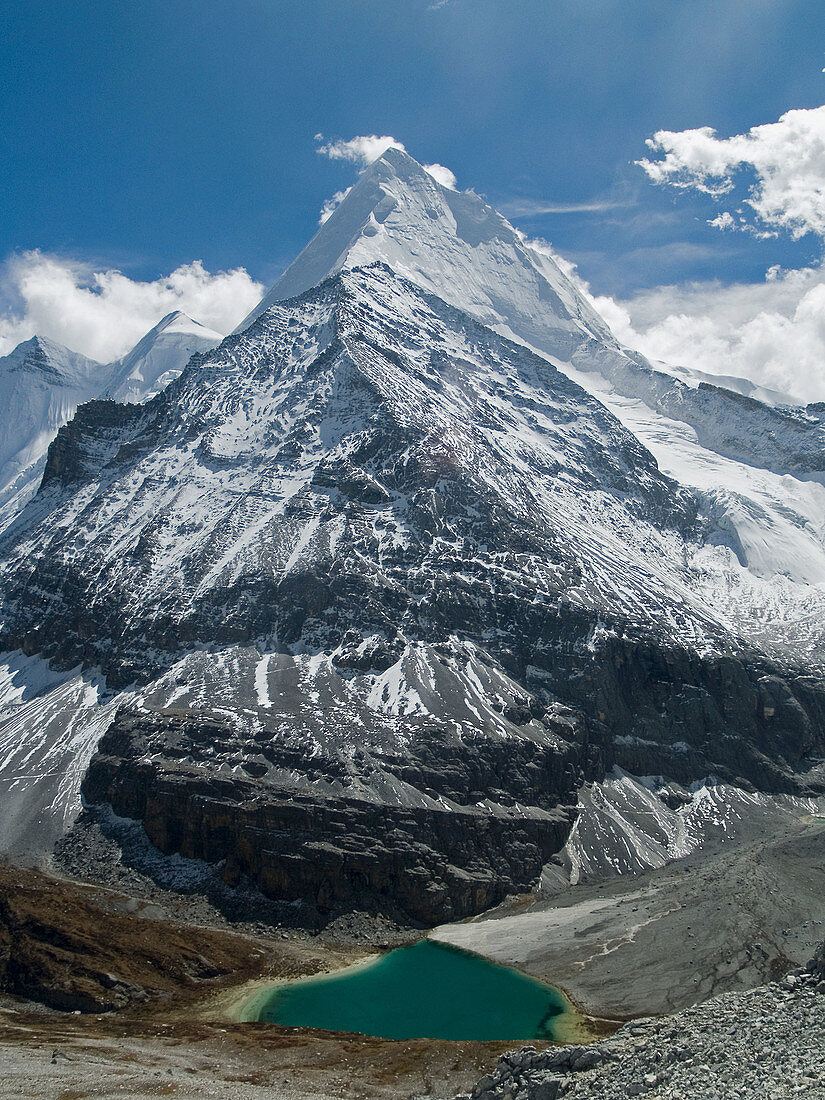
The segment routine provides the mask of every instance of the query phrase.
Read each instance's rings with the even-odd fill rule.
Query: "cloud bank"
[[[715,130],[707,127],[676,132],[661,130],[646,143],[658,159],[647,158],[637,162],[654,183],[703,192],[720,200],[733,195],[744,174],[750,177],[747,196],[738,208],[724,211],[710,223],[722,229],[746,229],[764,235],[784,231],[797,239],[808,233],[825,236],[825,107],[787,111],[777,122],[753,127],[747,133],[719,139]]]
[[[347,140],[341,139],[325,142],[323,134],[315,134],[315,142],[320,142],[316,152],[333,160],[342,160],[354,163],[363,170],[391,148],[406,152],[404,144],[389,135],[360,135]],[[457,189],[457,179],[450,169],[437,163],[423,165],[424,169],[441,185],[452,190]],[[319,224],[323,224],[349,192],[350,188],[335,193],[325,202],[320,215]]]
[[[809,268],[787,271],[772,266],[761,283],[723,285],[717,281],[657,287],[626,300],[594,294],[573,263],[558,254],[547,241],[520,236],[528,246],[550,257],[599,312],[620,342],[651,359],[675,367],[686,367],[712,375],[745,378],[765,388],[781,392],[800,405],[825,400],[825,269]]]
[[[621,343],[671,367],[685,367],[712,375],[745,378],[765,388],[781,392],[794,403],[803,404],[825,400],[825,269],[809,268],[787,271],[772,267],[760,283],[723,285],[717,281],[657,287],[626,300],[594,294],[573,263],[558,255],[546,241],[524,239],[529,246],[550,256],[598,311]]]
[[[610,325],[618,339],[650,358],[711,373],[746,378],[766,388],[778,390],[800,403],[825,400],[825,272],[819,267],[786,272],[771,268],[762,283],[723,286],[715,282],[659,287],[625,302],[597,296],[593,303]]]
[[[86,264],[33,250],[9,258],[0,272],[0,354],[7,354],[14,346],[38,333],[104,363],[123,355],[166,314],[179,309],[204,325],[224,334],[231,331],[258,302],[266,289],[242,268],[210,274],[199,260],[180,266],[168,275],[149,282],[134,281],[116,269],[96,270]]]
[[[735,375],[787,394],[800,403],[825,400],[825,266],[786,271],[771,267],[761,283],[725,285],[717,281],[658,287],[626,301],[590,296],[619,339],[652,359],[720,375]],[[825,106],[787,111],[777,122],[753,127],[745,133],[722,139],[710,126],[678,132],[660,130],[647,143],[652,156],[637,162],[653,183],[708,195],[724,207],[708,223],[722,231],[744,231],[761,238],[787,233],[795,240],[809,234],[825,239]]]

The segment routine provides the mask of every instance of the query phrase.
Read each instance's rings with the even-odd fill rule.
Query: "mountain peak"
[[[395,170],[414,175],[427,174],[426,169],[407,152],[394,146],[389,146],[365,171],[364,175],[379,166],[392,166]]]
[[[171,312],[162,318],[142,339],[144,340],[158,336],[162,333],[178,333],[195,335],[218,341],[223,338],[221,334],[196,321],[180,310]]]
[[[551,355],[565,354],[572,341],[591,336],[615,344],[606,325],[550,256],[529,246],[509,222],[475,193],[455,191],[440,184],[427,170],[404,151],[391,147],[366,169],[315,236],[236,331],[242,331],[273,304],[296,297],[338,271],[382,261],[400,275],[503,334]]]
[[[0,359],[0,364],[13,371],[33,371],[48,378],[52,383],[73,385],[100,367],[99,363],[48,338],[36,334],[27,340],[20,343],[6,356]]]
[[[202,325],[181,311],[173,311],[165,316],[124,356],[113,364],[111,381],[105,393],[118,401],[129,403],[141,403],[151,398],[180,374],[193,354],[210,350],[224,339],[221,334]]]

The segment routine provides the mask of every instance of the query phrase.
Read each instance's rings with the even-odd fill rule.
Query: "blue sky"
[[[547,239],[577,266],[595,293],[626,301],[666,285],[717,279],[726,284],[762,280],[768,267],[801,268],[820,264],[821,236],[759,238],[708,226],[718,207],[702,190],[656,186],[634,162],[646,155],[645,141],[657,130],[683,131],[709,125],[726,137],[778,119],[791,108],[814,108],[824,103],[825,7],[820,0],[258,0],[25,1],[1,2],[0,99],[0,260],[31,251],[120,271],[134,280],[153,280],[199,258],[210,273],[243,266],[257,282],[270,283],[313,234],[324,199],[353,181],[354,166],[318,157],[314,135],[393,134],[419,160],[447,164],[462,186],[482,193],[530,235]],[[15,286],[5,277],[5,309],[15,309]]]

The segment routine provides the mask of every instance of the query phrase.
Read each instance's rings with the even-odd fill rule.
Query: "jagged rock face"
[[[100,663],[111,679],[148,678],[155,650],[175,653],[188,643],[243,643],[270,634],[283,643],[336,649],[352,627],[364,637],[381,632],[391,650],[397,633],[439,639],[459,631],[482,640],[488,635],[540,637],[544,620],[579,619],[579,606],[661,626],[673,637],[688,618],[708,617],[707,631],[720,634],[704,608],[685,615],[671,589],[649,567],[637,576],[627,569],[628,554],[643,564],[649,553],[666,569],[670,541],[696,521],[694,500],[660,475],[650,455],[598,404],[546,362],[510,344],[379,267],[345,274],[287,308],[273,308],[245,335],[233,338],[144,408],[97,402],[86,406],[52,446],[40,492],[20,529],[5,540],[3,645],[40,651],[62,662]]]
[[[352,905],[429,925],[471,915],[529,887],[569,832],[582,749],[569,745],[555,752],[527,740],[512,744],[481,737],[460,744],[443,727],[422,727],[405,756],[361,754],[354,765],[373,786],[371,799],[356,791],[330,792],[349,776],[342,760],[321,754],[309,758],[259,730],[257,738],[239,732],[230,722],[180,715],[122,712],[102,740],[82,788],[89,803],[109,803],[119,815],[142,821],[151,842],[163,852],[223,865],[223,877],[233,886],[242,876],[270,896],[290,902],[301,901],[323,916]],[[379,777],[385,784],[395,778],[411,791],[417,786],[429,793],[416,804],[378,797]],[[279,783],[254,757],[263,753],[270,768],[285,773]],[[499,800],[495,813],[488,812],[489,800]],[[301,774],[305,785],[296,787],[295,774]]]
[[[202,354],[146,405],[97,400],[83,406],[50,447],[39,493],[0,536],[0,647],[52,663],[50,674],[83,666],[44,706],[12,682],[29,674],[19,653],[5,672],[16,711],[0,712],[0,790],[16,791],[12,825],[48,816],[18,803],[21,756],[80,761],[60,795],[66,815],[91,748],[116,711],[120,715],[91,767],[85,793],[141,820],[160,849],[223,863],[227,877],[247,876],[267,892],[331,910],[351,903],[400,912],[423,923],[467,914],[535,881],[547,856],[562,846],[581,784],[615,766],[688,784],[709,777],[777,792],[821,791],[825,736],[821,451],[822,411],[776,409],[711,386],[690,387],[621,349],[572,283],[478,198],[446,191],[401,153],[372,167],[264,302],[249,327]],[[704,487],[690,490],[663,472],[642,437],[659,447],[664,434],[670,469],[701,471]],[[131,401],[132,366],[125,361],[122,397]],[[137,381],[165,379],[160,360]],[[93,670],[102,670],[111,693],[105,699]]]

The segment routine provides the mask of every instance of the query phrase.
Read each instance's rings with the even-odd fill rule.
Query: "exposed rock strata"
[[[142,821],[151,842],[163,852],[223,865],[224,880],[234,884],[243,876],[267,895],[282,900],[300,900],[326,914],[346,906],[404,916],[425,925],[463,917],[494,905],[509,893],[527,889],[539,876],[543,864],[565,841],[572,819],[578,769],[527,742],[507,748],[507,770],[501,766],[502,743],[482,741],[466,748],[457,768],[447,755],[428,757],[424,741],[405,760],[385,760],[388,771],[395,767],[408,783],[415,778],[433,795],[436,786],[451,797],[449,806],[420,798],[418,805],[338,795],[251,776],[243,760],[249,749],[230,724],[191,716],[122,713],[102,740],[82,788],[87,802],[108,802],[117,814]],[[483,791],[509,798],[512,807],[493,813],[474,804]],[[315,759],[315,780],[340,778],[340,763]],[[307,761],[281,752],[280,766],[299,765],[305,776]],[[526,807],[512,804],[526,793],[533,797]],[[497,780],[487,773],[500,767]]]
[[[635,774],[660,774],[688,785],[707,776],[768,791],[821,791],[825,736],[825,685],[818,665],[762,653],[708,598],[689,559],[709,533],[700,498],[661,473],[652,454],[602,404],[547,361],[375,263],[328,279],[298,298],[275,306],[199,360],[146,406],[88,403],[54,441],[38,495],[0,539],[0,646],[49,657],[54,667],[99,666],[110,688],[134,687],[139,709],[112,729],[90,771],[85,796],[141,821],[159,849],[222,864],[228,881],[245,876],[267,893],[331,911],[349,905],[396,909],[422,924],[463,917],[535,884],[545,861],[565,842],[578,787],[617,764]],[[196,704],[179,704],[198,661],[220,665],[225,677]],[[254,696],[233,672],[254,655]]]

